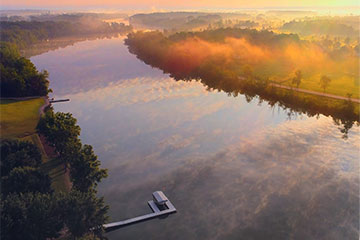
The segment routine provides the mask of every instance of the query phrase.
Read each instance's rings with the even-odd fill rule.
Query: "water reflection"
[[[177,46],[173,41],[166,38],[159,32],[154,32],[144,33],[140,32],[133,34],[129,34],[125,42],[131,52],[138,58],[153,67],[158,68],[178,81],[193,81],[194,78],[199,81],[211,91],[215,90],[225,92],[230,96],[236,97],[243,94],[246,98],[247,102],[251,102],[254,98],[258,99],[259,104],[266,103],[272,107],[277,106],[287,111],[289,117],[298,114],[305,114],[310,117],[317,116],[320,114],[332,117],[335,124],[340,125],[340,129],[343,134],[343,138],[346,140],[348,131],[355,124],[359,126],[359,107],[356,103],[351,101],[351,93],[348,100],[336,100],[317,96],[309,94],[300,94],[292,89],[287,90],[277,87],[270,81],[270,77],[265,74],[261,73],[263,66],[258,69],[259,73],[253,72],[252,68],[257,64],[249,64],[253,67],[238,64],[236,58],[233,59],[228,56],[233,51],[225,47],[206,43],[203,48],[197,43],[201,40],[195,37],[195,46],[191,39],[189,45],[185,40],[179,49],[168,46]],[[230,43],[231,47],[238,46],[237,50],[242,49],[238,54],[242,54],[252,49],[251,45],[247,45],[244,49],[234,43]],[[264,54],[260,54],[258,60],[269,64],[272,60],[267,58]],[[214,53],[207,56],[206,49],[212,49]],[[244,72],[239,72],[239,68],[245,68]],[[253,57],[250,53],[246,53],[250,59]],[[148,48],[145,43],[152,41]],[[308,56],[308,63],[313,61]],[[194,59],[188,56],[194,54]],[[224,34],[220,29],[219,35]],[[239,38],[241,43],[244,38]],[[358,62],[354,58],[354,63]]]
[[[123,37],[118,38],[90,40],[82,42],[78,42],[71,46],[54,51],[52,51],[30,58],[39,69],[46,69],[50,74],[50,86],[54,91],[54,96],[58,96],[91,90],[91,89],[104,87],[113,82],[118,82],[124,79],[139,77],[161,77],[165,76],[160,71],[152,70],[151,67],[145,65],[129,54],[127,49],[123,44]]]
[[[178,210],[176,214],[161,220],[156,219],[109,233],[109,239],[357,239],[359,222],[359,158],[360,138],[359,127],[352,127],[347,140],[341,138],[342,134],[329,118],[321,115],[317,118],[302,116],[292,117],[291,122],[284,110],[247,102],[244,96],[229,97],[224,93],[208,92],[201,83],[176,81],[147,66],[128,53],[122,43],[122,39],[88,41],[32,58],[38,67],[48,69],[50,73],[55,96],[70,98],[70,103],[54,105],[56,111],[72,112],[79,121],[82,131],[82,141],[93,145],[104,167],[109,168],[109,177],[99,187],[99,193],[104,196],[111,209],[111,220],[120,220],[150,212],[146,203],[154,190],[163,190]],[[101,63],[102,67],[96,68]]]
[[[72,46],[76,43],[79,42],[95,40],[100,39],[110,39],[118,36],[120,34],[98,34],[96,35],[91,35],[83,36],[71,37],[61,38],[51,39],[47,41],[43,41],[39,43],[34,44],[28,48],[23,50],[22,51],[22,55],[28,58],[46,53],[50,51],[52,51],[70,46]]]
[[[139,185],[131,187],[113,187],[105,190],[111,202],[116,202],[113,216],[127,216],[136,211],[136,207],[147,199],[149,192],[154,189],[163,189],[179,210],[178,214],[170,217],[164,221],[145,223],[138,227],[133,227],[109,234],[114,239],[121,237],[125,239],[148,239],[149,234],[156,233],[156,239],[356,239],[358,235],[359,190],[358,177],[358,162],[356,158],[337,158],[341,155],[356,154],[358,143],[344,144],[344,152],[339,152],[337,138],[328,133],[331,122],[325,120],[318,124],[311,121],[308,123],[300,122],[293,127],[286,123],[269,130],[260,131],[245,139],[206,157],[198,157],[187,161],[180,167],[159,179],[155,178],[150,181],[141,181]],[[126,177],[115,181],[127,184]],[[127,172],[122,169],[113,169],[114,173]],[[307,132],[303,132],[304,124],[311,129]],[[344,171],[342,167],[345,162],[348,167]]]

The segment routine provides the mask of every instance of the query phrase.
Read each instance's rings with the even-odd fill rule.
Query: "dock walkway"
[[[153,213],[151,213],[144,215],[136,217],[121,221],[105,224],[104,223],[103,227],[107,233],[108,232],[122,227],[141,222],[155,218],[168,215],[176,212],[177,211],[173,204],[168,200],[164,204],[163,206],[164,210],[159,209],[158,204],[156,204],[153,200],[149,200],[148,203],[149,207],[152,209]]]

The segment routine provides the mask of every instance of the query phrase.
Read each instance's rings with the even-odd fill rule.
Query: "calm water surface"
[[[359,127],[352,127],[347,140],[342,139],[342,134],[330,118],[321,116],[317,119],[300,116],[290,119],[283,110],[269,108],[266,103],[259,105],[256,100],[248,104],[243,96],[232,98],[221,92],[208,92],[204,86],[197,82],[177,82],[161,72],[148,66],[129,53],[123,43],[123,37],[81,42],[31,58],[39,69],[48,69],[54,98],[71,98],[71,103],[54,104],[55,110],[73,113],[82,129],[81,136],[83,143],[92,144],[104,167],[109,169],[109,177],[100,184],[99,192],[110,206],[111,221],[121,220],[150,212],[147,202],[154,190],[163,190],[179,211],[165,219],[157,219],[124,228],[107,234],[110,239],[358,239],[359,230],[359,159],[360,137]]]

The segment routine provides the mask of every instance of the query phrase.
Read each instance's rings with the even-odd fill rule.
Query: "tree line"
[[[350,25],[346,24],[346,19],[337,18],[333,19],[331,18],[329,19],[321,19],[299,20],[295,20],[285,23],[280,29],[285,31],[289,31],[300,34],[305,35],[324,35],[345,36],[349,36],[354,38],[358,37],[359,32],[358,29],[354,28]],[[355,16],[354,19],[355,21]]]
[[[14,97],[37,96],[44,96],[51,92],[51,89],[49,89],[48,72],[44,71],[39,72],[36,68],[34,64],[28,59],[21,56],[17,48],[14,44],[4,42],[0,42],[0,81],[1,97]]]
[[[26,48],[36,43],[47,40],[62,37],[67,37],[105,34],[123,34],[132,31],[132,27],[121,23],[112,22],[108,23],[96,18],[80,18],[71,18],[67,20],[59,21],[18,21],[16,22],[0,21],[0,40],[16,44],[21,49]]]

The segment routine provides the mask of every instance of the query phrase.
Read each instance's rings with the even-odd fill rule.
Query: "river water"
[[[108,239],[292,239],[358,239],[359,229],[359,164],[360,135],[359,127],[355,126],[349,131],[348,139],[343,139],[342,134],[331,118],[325,117],[289,116],[284,110],[269,107],[265,102],[260,104],[255,100],[248,103],[244,96],[233,97],[221,92],[209,92],[201,83],[176,81],[161,72],[148,66],[129,53],[123,42],[124,37],[84,41],[30,58],[38,68],[49,70],[53,98],[70,98],[71,102],[53,104],[56,111],[71,112],[77,119],[82,130],[81,135],[82,142],[93,145],[103,167],[109,169],[109,177],[99,185],[98,190],[110,207],[111,222],[149,213],[150,209],[147,205],[153,191],[162,190],[179,211],[164,219],[155,219],[107,233]]]

